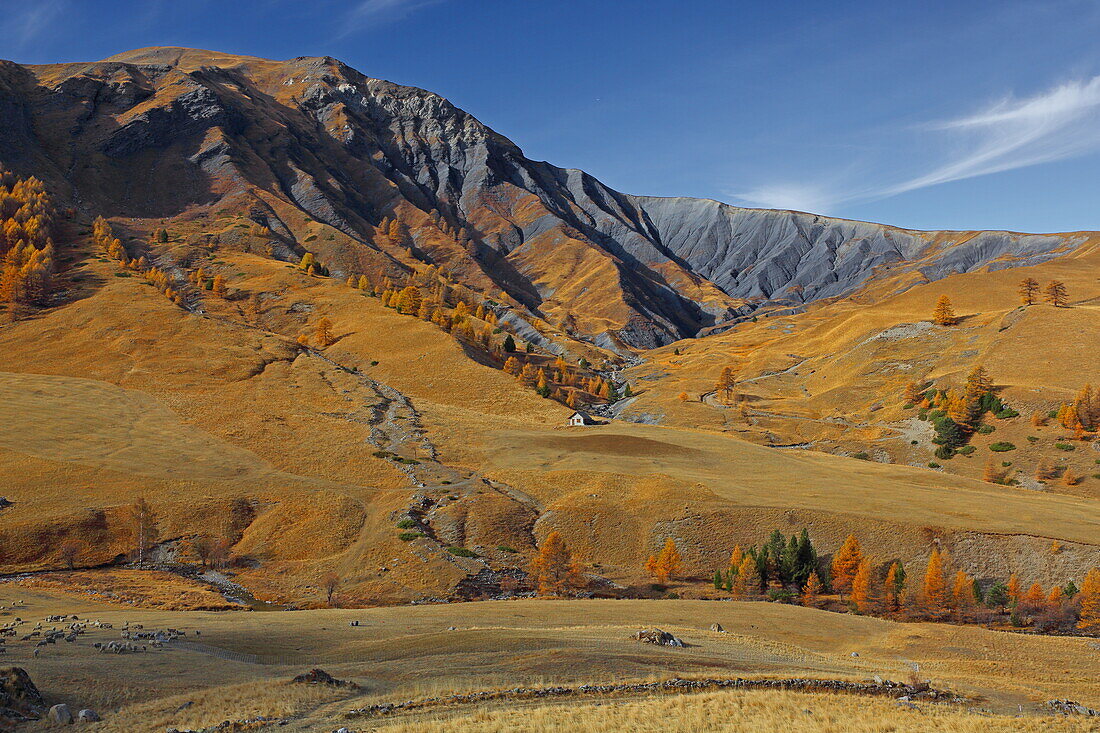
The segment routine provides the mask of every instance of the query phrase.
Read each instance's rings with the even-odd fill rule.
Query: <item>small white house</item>
[[[572,427],[596,425],[597,423],[589,414],[578,410],[573,413],[568,419],[567,424]]]

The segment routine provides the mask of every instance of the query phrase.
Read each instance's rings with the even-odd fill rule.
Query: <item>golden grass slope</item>
[[[1078,486],[1049,485],[1045,489],[1100,498],[1096,451],[1083,444],[1071,453],[1055,450],[1052,444],[1069,434],[1057,427],[1034,430],[1027,419],[1034,410],[1044,412],[1071,398],[1086,382],[1100,380],[1100,290],[1094,274],[1100,263],[1100,249],[1087,245],[1071,255],[1036,266],[953,275],[936,283],[882,280],[843,300],[811,304],[803,314],[760,318],[724,333],[648,352],[646,363],[626,372],[637,390],[647,390],[624,409],[627,416],[660,420],[663,425],[683,425],[731,432],[757,442],[782,445],[796,444],[845,455],[865,450],[875,460],[924,466],[934,460],[930,429],[910,420],[916,412],[902,410],[902,393],[907,382],[932,382],[939,388],[960,386],[974,364],[984,364],[1006,402],[1022,413],[1015,421],[990,420],[997,432],[975,436],[976,455],[942,462],[944,471],[980,478],[988,457],[1012,462],[1011,470],[1030,488],[1045,488],[1027,480],[1043,455],[1085,477]],[[1057,309],[1047,304],[1020,307],[1017,286],[1023,277],[1033,277],[1043,285],[1056,278],[1067,283],[1071,307]],[[719,373],[726,364],[734,367],[740,382],[729,407],[712,394]],[[947,294],[962,322],[945,328],[930,323],[932,308],[940,294]],[[1017,452],[994,455],[987,446],[998,440],[1016,444]],[[741,395],[746,399],[747,419],[737,407]],[[679,393],[686,392],[690,400],[681,403]]]
[[[1092,724],[1083,719],[1057,721],[1026,719],[1005,715],[990,715],[932,705],[903,706],[892,700],[866,699],[838,695],[751,691],[730,693],[710,693],[654,699],[527,706],[431,716],[417,722],[386,725],[378,729],[394,733],[412,733],[429,729],[466,733],[564,733],[581,730],[597,733],[615,733],[626,730],[647,733],[752,733],[759,731],[871,733],[890,731],[898,733],[1029,733],[1043,731],[1094,731]]]
[[[347,718],[345,712],[376,702],[393,702],[485,689],[693,677],[797,677],[870,681],[874,676],[907,681],[914,662],[931,685],[968,697],[969,706],[1002,714],[1025,713],[1019,724],[1060,730],[1050,718],[1038,719],[1048,698],[1070,698],[1095,708],[1100,702],[1096,660],[1086,639],[1007,634],[970,627],[901,623],[774,604],[700,601],[532,600],[369,609],[255,613],[176,612],[110,607],[84,596],[60,595],[17,585],[3,585],[0,598],[22,597],[28,605],[19,612],[28,619],[64,612],[114,623],[115,630],[93,630],[75,643],[52,646],[34,658],[31,643],[9,642],[8,661],[26,668],[49,701],[96,708],[104,716],[103,731],[138,731],[195,728],[256,715],[291,715],[287,730],[361,729],[406,724],[406,730],[433,729],[447,712],[436,708],[411,718]],[[126,622],[143,624],[146,629],[173,627],[188,632],[183,641],[146,654],[101,655],[91,645],[115,637]],[[724,698],[733,706],[741,699],[773,700],[776,715],[797,701],[863,725],[861,710],[887,710],[869,699],[734,694]],[[305,692],[285,681],[313,665],[361,685],[361,691]],[[629,639],[634,630],[655,626],[672,632],[690,645],[680,650],[642,645]],[[558,714],[572,722],[589,713],[598,725],[601,712],[577,699],[564,710],[532,712],[551,725]],[[512,721],[507,711],[489,710],[488,720]],[[454,725],[477,722],[464,707]],[[610,698],[604,702],[622,705],[649,702]],[[923,720],[936,709],[920,706],[925,714],[899,720]],[[707,630],[714,621],[723,625],[725,634]],[[944,709],[945,721],[963,712]]]
[[[353,370],[408,395],[443,462],[472,482],[462,491],[439,485],[437,495],[457,498],[434,515],[446,540],[491,556],[500,544],[522,550],[494,561],[522,565],[535,540],[557,527],[600,575],[628,584],[640,582],[642,561],[670,535],[681,544],[689,574],[707,578],[736,544],[755,544],[775,527],[791,533],[806,525],[826,554],[854,530],[875,556],[921,564],[935,539],[969,572],[991,578],[1020,573],[1022,578],[1061,583],[1100,561],[1096,544],[1100,508],[1090,499],[995,486],[927,471],[765,448],[715,432],[620,423],[578,432],[561,427],[568,410],[519,386],[510,376],[472,361],[454,340],[430,324],[394,312],[337,281],[307,276],[283,263],[244,253],[214,252],[208,269],[226,274],[232,297],[203,299],[204,316],[180,310],[137,279],[114,277],[112,266],[93,257],[79,268],[91,283],[75,301],[0,329],[0,371],[7,373],[0,464],[12,478],[5,490],[16,504],[0,516],[0,542],[11,551],[11,567],[59,567],[58,545],[64,537],[87,531],[87,509],[106,509],[108,529],[86,561],[105,562],[127,551],[122,507],[144,493],[161,514],[163,538],[187,541],[221,524],[230,499],[245,497],[258,515],[238,541],[237,551],[259,563],[238,578],[266,598],[318,602],[317,577],[331,569],[343,576],[345,603],[389,602],[442,593],[475,568],[418,542],[399,542],[395,523],[418,490],[393,462],[375,457],[370,421],[380,399]],[[338,341],[319,355],[300,351],[292,341],[324,315],[333,321]],[[249,293],[260,294],[260,314],[249,312]],[[1051,539],[1064,548],[1052,557]],[[655,400],[664,385],[642,397]]]

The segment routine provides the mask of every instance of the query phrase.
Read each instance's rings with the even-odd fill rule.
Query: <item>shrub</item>
[[[1009,419],[1013,418],[1018,417],[1020,413],[1010,407],[1006,407],[1001,410],[994,413],[995,417],[999,419]]]
[[[1064,632],[1071,632],[1076,628],[1077,616],[1074,609],[1064,606],[1060,608],[1052,608],[1040,609],[1034,619],[1034,628],[1041,633]]]
[[[964,444],[967,438],[966,434],[962,427],[945,415],[940,417],[935,417],[931,421],[936,433],[933,443],[946,447],[955,448]]]
[[[788,603],[792,603],[799,597],[798,594],[792,591],[783,589],[772,589],[767,592],[767,599],[772,602]]]
[[[968,456],[975,452],[976,448],[971,445],[966,445],[957,449],[956,453],[966,456]]]
[[[918,414],[918,418],[923,421],[928,419],[928,412],[924,410],[921,410]]]
[[[407,542],[425,536],[422,532],[408,531],[405,532],[401,532],[398,536],[399,540]]]
[[[469,558],[478,557],[478,554],[466,548],[452,546],[447,548],[447,551],[451,554],[456,556]]]
[[[1047,417],[1050,419],[1057,419],[1058,415],[1058,410],[1051,410],[1047,413]]]
[[[1002,461],[1001,465],[1006,468],[1012,466],[1014,462],[1010,461]]]
[[[995,427],[991,425],[984,424],[979,427],[977,431],[979,434],[986,435],[993,433],[995,431]]]
[[[1007,605],[1009,598],[1007,586],[1003,583],[997,583],[990,588],[987,592],[985,598],[986,605],[991,608]]]
[[[916,445],[920,442],[916,440],[911,440],[911,445]]]
[[[1015,450],[1016,446],[1010,442],[1001,441],[993,443],[989,446],[990,450],[997,452],[1005,452]]]
[[[1055,442],[1054,447],[1060,450],[1069,452],[1075,450],[1075,446],[1071,444],[1063,442]]]
[[[867,452],[859,451],[861,452],[854,453],[852,457],[859,460],[869,460],[870,456]]]
[[[1100,479],[1100,473],[1095,473],[1097,474],[1092,474],[1092,478],[1096,479]]]
[[[941,445],[935,451],[934,455],[942,460],[950,460],[955,455],[955,449],[946,445]]]
[[[397,527],[401,529],[409,529],[416,526],[416,522],[410,518],[405,518],[397,523]]]
[[[1032,443],[1038,442],[1039,438],[1035,436],[1027,436],[1027,440]]]
[[[903,405],[903,409],[910,410],[908,409],[912,409],[915,407],[914,403],[908,402]]]
[[[516,549],[505,545],[500,545],[495,548],[499,551],[514,554],[519,552]]]
[[[941,464],[934,462],[930,462],[926,465],[930,468],[936,469],[941,467]]]

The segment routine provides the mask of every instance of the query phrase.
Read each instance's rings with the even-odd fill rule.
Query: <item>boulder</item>
[[[40,693],[26,671],[18,667],[0,668],[0,719],[4,718],[17,720],[24,719],[40,719],[45,710],[45,705]]]
[[[62,703],[52,706],[49,710],[48,716],[51,723],[62,725],[72,724],[73,720],[73,716],[68,706]]]
[[[721,624],[716,622],[711,625],[710,630],[714,632],[724,633],[724,629]]]
[[[314,668],[307,672],[296,676],[292,679],[292,683],[305,684],[324,685],[334,687],[340,687],[357,688],[356,684],[352,682],[334,678],[330,674],[319,668]]]
[[[647,629],[636,632],[632,638],[643,643],[675,647],[685,647],[683,641],[669,633],[659,629]]]
[[[77,719],[82,722],[99,722],[101,719],[99,715],[94,711],[90,709],[83,709],[78,712]]]

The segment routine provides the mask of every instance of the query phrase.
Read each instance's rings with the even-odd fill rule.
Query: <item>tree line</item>
[[[42,181],[34,177],[23,179],[6,170],[0,169],[0,303],[9,308],[46,305],[54,287],[55,249],[52,236],[56,214],[54,205]]]

